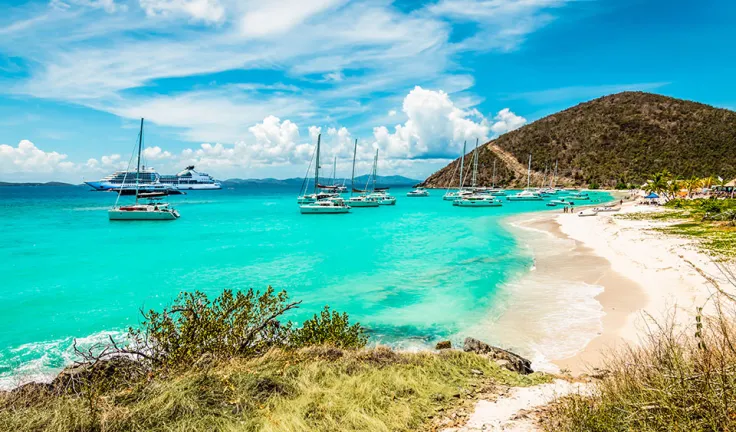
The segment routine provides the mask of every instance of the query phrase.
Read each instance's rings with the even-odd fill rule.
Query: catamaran
[[[426,197],[430,196],[430,193],[425,188],[421,187],[418,187],[413,190],[407,193],[407,197]]]
[[[378,200],[368,196],[365,190],[360,190],[355,188],[354,183],[355,166],[357,150],[357,145],[358,141],[356,138],[354,146],[354,153],[352,169],[351,180],[351,188],[350,197],[348,200],[349,205],[352,207],[372,207],[376,208],[380,205]],[[353,196],[354,193],[360,193],[360,195]]]
[[[490,190],[487,191],[487,193],[493,196],[506,196],[506,191],[502,188],[496,188],[496,161],[494,158],[493,169],[492,182],[492,186]]]
[[[368,184],[372,183],[371,192],[366,195],[370,198],[374,199],[381,205],[396,205],[396,197],[392,196],[388,191],[389,187],[376,187],[377,177],[378,153],[378,149],[376,149],[374,160],[372,173],[367,182],[365,190],[368,191]]]
[[[497,207],[502,206],[502,203],[491,195],[479,193],[476,190],[477,183],[478,159],[478,140],[477,138],[473,159],[473,171],[471,185],[472,194],[460,196],[453,202],[453,206],[468,207]]]
[[[140,164],[143,142],[143,118],[141,122],[138,142],[136,178],[136,199],[134,205],[118,206],[118,202],[122,193],[118,192],[118,197],[114,206],[108,212],[109,220],[123,221],[138,220],[173,220],[180,217],[179,213],[167,203],[160,202],[167,194],[163,192],[141,192],[139,188]],[[147,201],[143,203],[139,202],[142,199]],[[123,185],[126,179],[124,177]]]
[[[523,191],[513,195],[507,196],[507,200],[512,201],[540,201],[544,198],[538,193],[530,189],[530,181],[531,163],[532,157],[530,153],[529,158],[528,166],[527,183],[527,189],[523,190]]]
[[[325,187],[319,184],[320,152],[321,133],[318,137],[314,160],[315,166],[314,191],[310,198],[304,194],[298,198],[300,212],[303,214],[335,214],[348,213],[351,208],[338,194],[331,194],[327,197],[321,196],[320,189]],[[306,200],[310,199],[314,197],[314,202],[307,202]],[[304,200],[304,204],[300,203]]]

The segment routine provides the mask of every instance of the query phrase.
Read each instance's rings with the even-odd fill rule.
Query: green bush
[[[313,318],[304,322],[302,327],[293,331],[290,336],[289,346],[296,348],[317,345],[331,345],[341,348],[361,348],[365,346],[367,342],[367,337],[364,330],[358,323],[350,325],[347,313],[340,314],[336,311],[330,312],[329,306],[325,306],[323,311],[319,315],[315,314]]]

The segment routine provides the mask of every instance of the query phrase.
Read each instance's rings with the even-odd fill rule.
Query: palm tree
[[[717,181],[717,179],[712,176],[708,176],[700,180],[702,189],[703,188],[710,189]]]
[[[671,175],[666,171],[656,173],[649,178],[647,181],[644,188],[646,192],[660,194],[666,193],[668,189],[668,183],[670,179]]]
[[[702,183],[701,179],[696,178],[698,177],[693,176],[693,177],[689,179],[682,182],[685,189],[687,189],[688,193],[688,197],[691,197],[694,190],[696,190],[701,187]]]

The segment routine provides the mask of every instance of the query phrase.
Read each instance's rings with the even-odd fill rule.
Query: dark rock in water
[[[499,361],[499,365],[509,370],[523,374],[528,374],[533,373],[530,361],[514,353],[488,344],[473,338],[465,338],[463,349],[466,352],[474,352],[478,354],[486,355],[491,359]]]
[[[446,349],[450,349],[452,348],[451,341],[447,340],[449,341],[441,341],[436,344],[435,349],[440,350]]]

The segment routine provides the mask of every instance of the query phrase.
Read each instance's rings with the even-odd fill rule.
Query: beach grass
[[[575,395],[561,399],[549,409],[545,425],[545,430],[557,432],[578,431],[601,432],[628,431],[721,431],[736,430],[736,356],[734,324],[733,310],[710,318],[702,317],[689,328],[682,330],[671,324],[662,326],[652,323],[641,347],[630,347],[611,353],[607,359],[605,368],[610,372],[597,386],[593,396]]]
[[[325,347],[312,347],[294,351],[274,350],[258,358],[235,358],[206,365],[197,365],[168,376],[157,376],[144,383],[88,395],[48,395],[43,397],[6,393],[0,397],[0,430],[27,431],[133,431],[333,431],[337,430],[400,431],[431,429],[433,419],[472,401],[477,391],[500,385],[526,386],[550,381],[549,376],[541,374],[521,375],[511,372],[476,354],[453,351],[414,353],[399,353],[386,348],[347,350]]]

